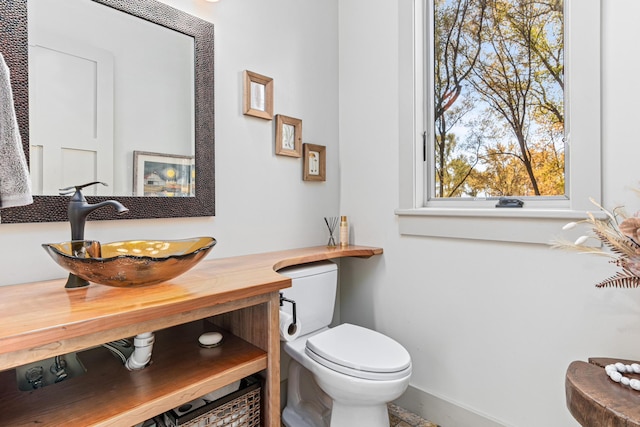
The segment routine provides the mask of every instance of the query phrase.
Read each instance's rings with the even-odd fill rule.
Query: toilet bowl
[[[410,355],[399,343],[381,333],[355,325],[345,323],[332,328],[328,327],[333,312],[338,268],[332,263],[323,262],[278,272],[292,277],[292,288],[285,290],[285,298],[296,300],[298,317],[304,334],[285,344],[284,351],[292,357],[289,367],[287,403],[282,416],[283,424],[288,427],[389,427],[387,403],[399,397],[406,389],[409,383],[412,368]],[[319,302],[328,302],[330,306],[318,308]],[[332,293],[333,297],[321,297],[317,294]],[[305,329],[306,321],[315,326]],[[324,320],[318,322],[320,312]],[[304,314],[313,313],[311,318]],[[331,316],[325,316],[330,309]]]
[[[344,324],[288,343],[283,348],[293,359],[289,368],[289,381],[287,406],[283,414],[283,421],[287,427],[318,427],[322,426],[341,427],[365,426],[370,427],[389,427],[387,403],[399,397],[407,388],[411,375],[411,360],[406,350],[390,338],[371,330],[350,324]],[[297,383],[294,381],[301,378],[314,382],[320,392],[326,394],[330,400],[330,405],[325,405],[320,412],[322,416],[305,417],[315,422],[302,423],[300,419],[290,412],[309,405],[311,398],[304,399],[299,387],[314,387],[314,385]],[[312,375],[304,377],[298,372],[292,375],[292,371],[298,371],[302,369],[306,370]],[[323,345],[317,353],[317,341]]]

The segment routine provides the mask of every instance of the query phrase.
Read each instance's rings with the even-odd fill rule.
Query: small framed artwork
[[[195,196],[195,161],[193,156],[176,155],[138,151],[134,151],[134,177],[134,196],[176,197],[186,197]]]
[[[295,157],[302,157],[302,120],[282,115],[276,115],[276,130],[275,134],[276,146],[275,153],[279,155]]]
[[[304,155],[303,153],[304,160],[303,179],[305,181],[326,181],[326,146],[305,143],[303,146]]]
[[[243,99],[243,111],[245,115],[257,117],[268,120],[271,120],[273,116],[273,79],[247,70],[243,73],[244,80]]]

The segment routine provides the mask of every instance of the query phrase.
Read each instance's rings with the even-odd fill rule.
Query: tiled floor
[[[432,423],[410,412],[391,403],[388,404],[390,421],[390,427],[438,427],[437,424]]]

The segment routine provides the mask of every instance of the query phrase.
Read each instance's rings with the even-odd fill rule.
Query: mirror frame
[[[87,200],[92,203],[108,200],[118,200],[130,210],[127,214],[119,216],[108,210],[96,210],[89,219],[97,220],[215,216],[214,129],[214,40],[213,24],[154,0],[92,0],[192,37],[194,38],[195,124],[195,156],[196,172],[195,197],[184,197],[86,196]],[[0,49],[10,70],[15,109],[27,162],[29,161],[29,120],[27,0],[9,0],[0,2]],[[67,221],[68,196],[34,195],[32,205],[1,209],[1,223],[54,222]]]

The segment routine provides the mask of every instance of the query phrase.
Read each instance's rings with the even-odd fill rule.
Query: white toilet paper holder
[[[293,300],[285,298],[282,292],[280,292],[280,301],[279,301],[281,308],[284,304],[284,302],[287,302],[292,304],[292,326],[295,326],[297,322],[296,313],[296,302]]]

